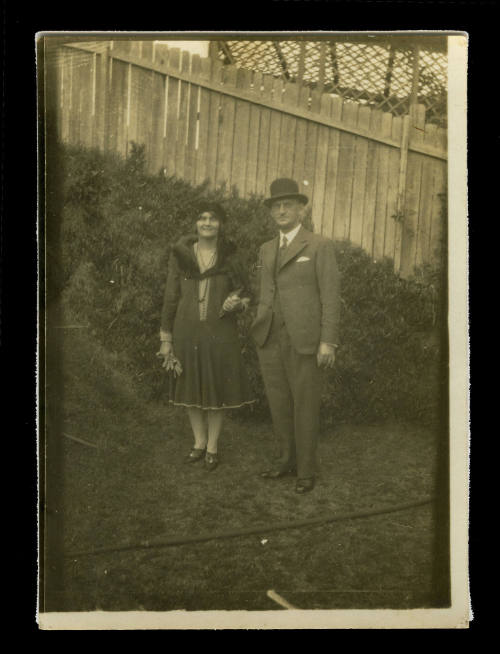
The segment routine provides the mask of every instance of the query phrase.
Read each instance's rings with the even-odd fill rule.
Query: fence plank
[[[323,233],[324,214],[323,214],[325,194],[326,174],[329,139],[329,128],[322,126],[318,126],[318,136],[314,180],[314,194],[312,198],[312,219],[315,232],[319,233]],[[326,115],[331,115],[331,98],[324,94],[321,99],[321,111]]]
[[[141,55],[144,60],[151,62],[153,61],[153,41],[151,40],[144,40],[146,41],[142,41],[142,50]]]
[[[165,142],[164,165],[167,175],[171,176],[176,174],[176,170],[175,166],[176,160],[177,120],[178,116],[179,80],[169,76],[168,81],[167,118]],[[180,58],[180,51],[176,47],[169,50],[169,62],[178,66]]]
[[[429,262],[440,262],[443,255],[447,247],[447,233],[448,229],[447,222],[447,217],[443,215],[443,206],[446,206],[446,198],[443,198],[447,190],[447,165],[443,162],[436,162],[434,173],[434,185],[432,205],[432,214],[429,238]]]
[[[169,50],[169,46],[164,43],[155,43],[155,62],[161,66],[165,66],[168,64]]]
[[[147,90],[145,98],[145,105],[146,113],[145,117],[146,139],[146,152],[151,153],[153,149],[152,140],[153,142],[153,117],[154,115],[152,110],[153,102],[153,94],[154,88],[153,84],[155,72],[151,70],[146,78]]]
[[[396,235],[399,228],[397,215],[398,207],[399,174],[401,153],[392,149],[389,153],[389,180],[387,196],[386,226],[385,230],[384,249],[384,256],[389,258],[395,261],[396,241]],[[399,116],[395,116],[392,121],[392,137],[401,141],[403,128],[403,119]]]
[[[308,121],[298,117],[296,126],[295,145],[295,151],[293,159],[292,177],[300,184],[304,184],[305,178],[305,163],[307,136],[307,131]],[[308,105],[309,91],[309,87],[299,87],[299,93],[298,102],[299,106],[307,109]]]
[[[267,169],[267,162],[269,150],[270,131],[271,121],[271,110],[267,108],[263,107],[260,111],[259,144],[258,152],[257,175],[256,190],[257,194],[268,195]],[[273,78],[269,75],[262,75],[262,85],[261,98],[270,99],[272,95],[272,88]]]
[[[374,227],[373,256],[375,260],[383,258],[387,216],[387,208],[389,185],[389,170],[390,148],[381,144],[378,149],[376,200]],[[384,135],[390,136],[392,128],[393,115],[387,112],[382,112],[381,131]]]
[[[124,65],[119,61],[111,57],[110,64],[110,90],[109,113],[109,131],[108,142],[110,149],[114,152],[118,152],[118,137],[120,121],[119,120],[121,113],[119,109],[119,105],[122,94],[122,78],[121,71]]]
[[[408,150],[411,121],[410,116],[404,116],[403,123],[401,141],[401,149],[399,166],[397,204],[396,215],[395,243],[394,252],[394,261],[395,271],[401,273],[401,262],[405,215],[405,200],[407,187],[408,171]]]
[[[130,149],[132,142],[138,144],[140,143],[140,139],[138,133],[139,117],[141,113],[141,109],[140,108],[143,102],[143,96],[141,90],[141,84],[140,69],[133,65],[130,70],[130,79],[131,83],[130,92],[130,106],[128,132],[128,148]]]
[[[447,191],[447,163],[442,161],[434,160],[434,181],[429,232],[428,255],[425,260],[429,262],[443,264],[442,258],[445,254],[447,246],[447,236],[448,230],[446,210],[447,198],[444,197]],[[434,135],[434,145],[441,144],[446,142],[443,136],[444,129],[438,128]]]
[[[400,272],[403,277],[409,276],[413,271],[415,264],[418,227],[420,218],[420,198],[422,171],[422,155],[410,151],[408,158],[408,167],[406,185],[401,253],[401,261]],[[411,117],[410,140],[419,142],[423,141],[425,122],[425,106],[417,105]]]
[[[448,131],[442,128],[438,128],[436,132],[436,139],[435,137],[434,147],[444,152],[447,152],[448,146]]]
[[[318,125],[311,121],[307,121],[303,177],[303,184],[306,195],[308,195],[310,200],[314,197],[315,188],[314,187],[314,178],[316,158],[317,148]],[[304,106],[309,106],[309,113],[311,113],[312,99],[309,87],[302,87],[300,94],[300,103]],[[316,101],[318,96],[314,96]]]
[[[217,158],[219,143],[219,121],[221,117],[221,97],[219,93],[210,92],[209,124],[207,150],[206,167],[206,177],[209,181],[211,187],[215,187],[216,181],[216,172]]]
[[[110,146],[113,151],[124,154],[124,141],[123,137],[124,121],[124,115],[122,109],[126,100],[125,89],[127,66],[120,61],[112,59],[111,78],[110,109]]]
[[[70,142],[74,144],[79,144],[79,117],[78,113],[79,109],[79,76],[78,55],[71,56],[70,65],[71,72],[70,76],[69,107],[70,107],[69,114],[68,129]]]
[[[163,159],[163,110],[165,103],[164,95],[165,91],[164,76],[157,73],[153,73],[152,86],[152,125],[151,156],[148,164],[148,168],[153,174],[157,174],[162,167]]]
[[[208,136],[206,166],[206,177],[209,181],[211,187],[215,187],[216,179],[216,172],[219,126],[219,122],[221,118],[222,99],[219,92],[210,92],[210,99],[209,122]],[[212,59],[210,71],[212,82],[220,87],[222,78],[222,63],[218,60]]]
[[[356,137],[347,132],[340,133],[338,173],[337,180],[337,191],[335,205],[335,212],[334,239],[349,239],[352,191],[354,168],[354,155],[355,141]],[[342,120],[347,126],[357,124],[358,105],[352,102],[344,102],[342,113]]]
[[[80,114],[81,118],[81,142],[84,147],[88,148],[92,147],[92,83],[91,58],[90,55],[82,59],[81,82],[82,87],[80,96],[81,110]]]
[[[283,115],[281,123],[281,129],[278,168],[278,177],[291,177],[293,173],[293,156],[295,148],[295,139],[297,119],[290,115]],[[283,104],[287,106],[296,106],[298,99],[298,89],[296,84],[288,82],[284,86],[284,92],[282,95]]]
[[[89,147],[94,148],[98,147],[97,136],[97,116],[96,112],[97,102],[97,55],[95,52],[92,56],[90,63],[90,85],[91,89],[90,100],[90,124]]]
[[[210,92],[203,87],[200,87],[199,106],[199,118],[198,141],[195,164],[195,180],[197,185],[201,184],[206,181],[208,176],[206,165],[208,153],[208,140],[210,109]],[[211,66],[212,60],[209,58],[202,58],[200,64],[200,79],[210,79],[211,73]]]
[[[70,131],[71,96],[72,70],[71,61],[74,53],[66,49],[62,49],[61,61],[62,75],[61,108],[62,113],[61,126],[61,137],[64,142],[71,142]]]
[[[111,41],[112,45],[113,55],[117,56],[123,54],[138,54],[139,43],[137,40],[121,39],[116,39]]]
[[[184,178],[185,168],[186,146],[188,119],[188,106],[191,86],[189,82],[180,81],[177,126],[177,135],[175,147],[175,163],[176,175],[180,178]],[[189,71],[190,63],[190,53],[185,51],[181,53],[181,72],[185,73]]]
[[[327,237],[333,238],[334,234],[335,208],[335,200],[337,184],[340,135],[340,131],[333,129],[329,129],[328,144],[328,152],[326,166],[325,197],[324,204],[324,218],[322,232]],[[332,99],[330,110],[332,115],[336,120],[340,120],[342,112],[342,98],[336,97]]]
[[[248,102],[237,100],[235,104],[234,140],[232,147],[232,161],[230,181],[231,187],[235,186],[242,198],[246,192],[246,184],[247,162],[249,139],[250,105]],[[250,86],[251,77],[250,72],[244,69],[238,69],[236,79],[236,86],[239,88],[246,88]]]
[[[415,266],[419,267],[428,260],[428,254],[430,238],[432,210],[432,203],[434,191],[434,174],[435,170],[434,163],[430,158],[424,158],[422,162],[422,177],[420,193],[420,203],[418,227],[416,242],[416,251]],[[433,143],[437,126],[430,124],[425,126],[424,141]]]
[[[72,61],[71,90],[70,132],[70,137],[73,143],[80,144],[80,117],[79,113],[80,107],[80,69],[79,62],[80,58],[78,54]]]
[[[279,173],[278,169],[280,145],[280,136],[282,115],[280,111],[274,109],[271,111],[270,122],[268,159],[267,164],[266,189],[274,179],[278,177]],[[275,79],[273,85],[273,96],[276,101],[277,97],[281,100],[282,91],[283,87],[283,83],[281,79]]]
[[[363,210],[362,234],[361,247],[373,257],[374,245],[375,213],[376,209],[378,166],[378,158],[379,150],[384,147],[380,144],[373,141],[368,141],[368,145],[365,192]],[[372,109],[370,117],[370,130],[376,132],[381,132],[382,112],[378,110]]]
[[[259,139],[261,108],[252,102],[250,106],[249,131],[249,136],[247,160],[246,185],[246,190],[247,194],[253,194],[257,192],[257,173],[258,161]],[[253,92],[257,98],[260,94],[260,89],[262,82],[262,74],[258,72],[253,75]]]
[[[367,140],[356,136],[352,199],[350,221],[349,238],[351,242],[359,246],[362,244],[364,198],[367,172],[368,144]],[[368,130],[370,122],[371,110],[369,107],[361,106],[358,115],[358,126],[364,130]]]
[[[98,86],[97,105],[96,109],[98,116],[98,145],[101,150],[108,150],[109,118],[109,72],[110,66],[109,47],[99,55],[98,82]]]
[[[233,96],[226,95],[221,95],[221,110],[219,120],[219,134],[217,155],[216,174],[216,188],[224,187],[228,190],[231,171],[231,160],[233,147],[234,131],[235,107],[236,102]],[[235,87],[236,82],[237,68],[234,66],[224,66],[224,88],[230,88]]]
[[[216,168],[219,143],[219,122],[221,118],[222,100],[219,93],[210,92],[210,99],[209,130],[208,137],[207,154],[206,167],[207,177],[210,181],[210,186],[215,187],[216,181]]]
[[[191,88],[189,96],[188,117],[185,164],[185,179],[191,183],[195,184],[196,149],[197,141],[197,134],[199,117],[198,114],[200,86],[191,83]],[[199,55],[193,55],[191,59],[191,72],[195,80],[199,76],[201,69],[201,59]]]
[[[137,142],[144,144],[145,148],[146,162],[148,165],[150,157],[150,152],[145,138],[140,138],[137,133],[138,125],[141,124],[140,117],[140,113],[148,113],[151,117],[151,107],[148,102],[145,107],[144,105],[151,97],[146,94],[142,91],[137,93],[135,101],[135,115],[132,109],[133,83],[133,66],[128,66],[123,72],[123,100],[124,104],[123,121],[120,126],[119,141],[119,151],[125,156],[130,155],[132,137],[131,130],[131,126],[135,117],[135,134]]]

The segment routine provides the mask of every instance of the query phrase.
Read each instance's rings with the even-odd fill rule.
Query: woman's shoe
[[[218,458],[217,454],[213,453],[211,453],[207,451],[205,457],[205,467],[208,471],[212,471],[217,467],[218,463]]]
[[[185,463],[193,463],[202,460],[204,457],[206,452],[206,448],[200,449],[196,448],[192,448],[192,449],[189,454],[185,457],[184,462]]]

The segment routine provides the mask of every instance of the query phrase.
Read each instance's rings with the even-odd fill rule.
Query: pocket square
[[[305,256],[302,256],[297,259],[297,262],[303,262],[310,261],[310,258]]]

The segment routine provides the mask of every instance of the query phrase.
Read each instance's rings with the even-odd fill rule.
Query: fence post
[[[404,115],[403,120],[402,135],[401,139],[399,173],[396,213],[395,219],[396,221],[395,247],[394,264],[394,269],[397,274],[399,272],[401,263],[401,249],[404,217],[403,213],[404,209],[406,185],[409,140],[410,124],[411,120],[409,115]]]

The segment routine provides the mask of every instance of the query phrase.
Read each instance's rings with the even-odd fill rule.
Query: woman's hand
[[[162,366],[166,368],[167,360],[174,356],[172,342],[168,341],[162,341],[159,352],[157,352],[156,356],[163,359]]]
[[[235,311],[242,308],[242,300],[236,295],[231,295],[223,302],[222,310],[227,313]]]

